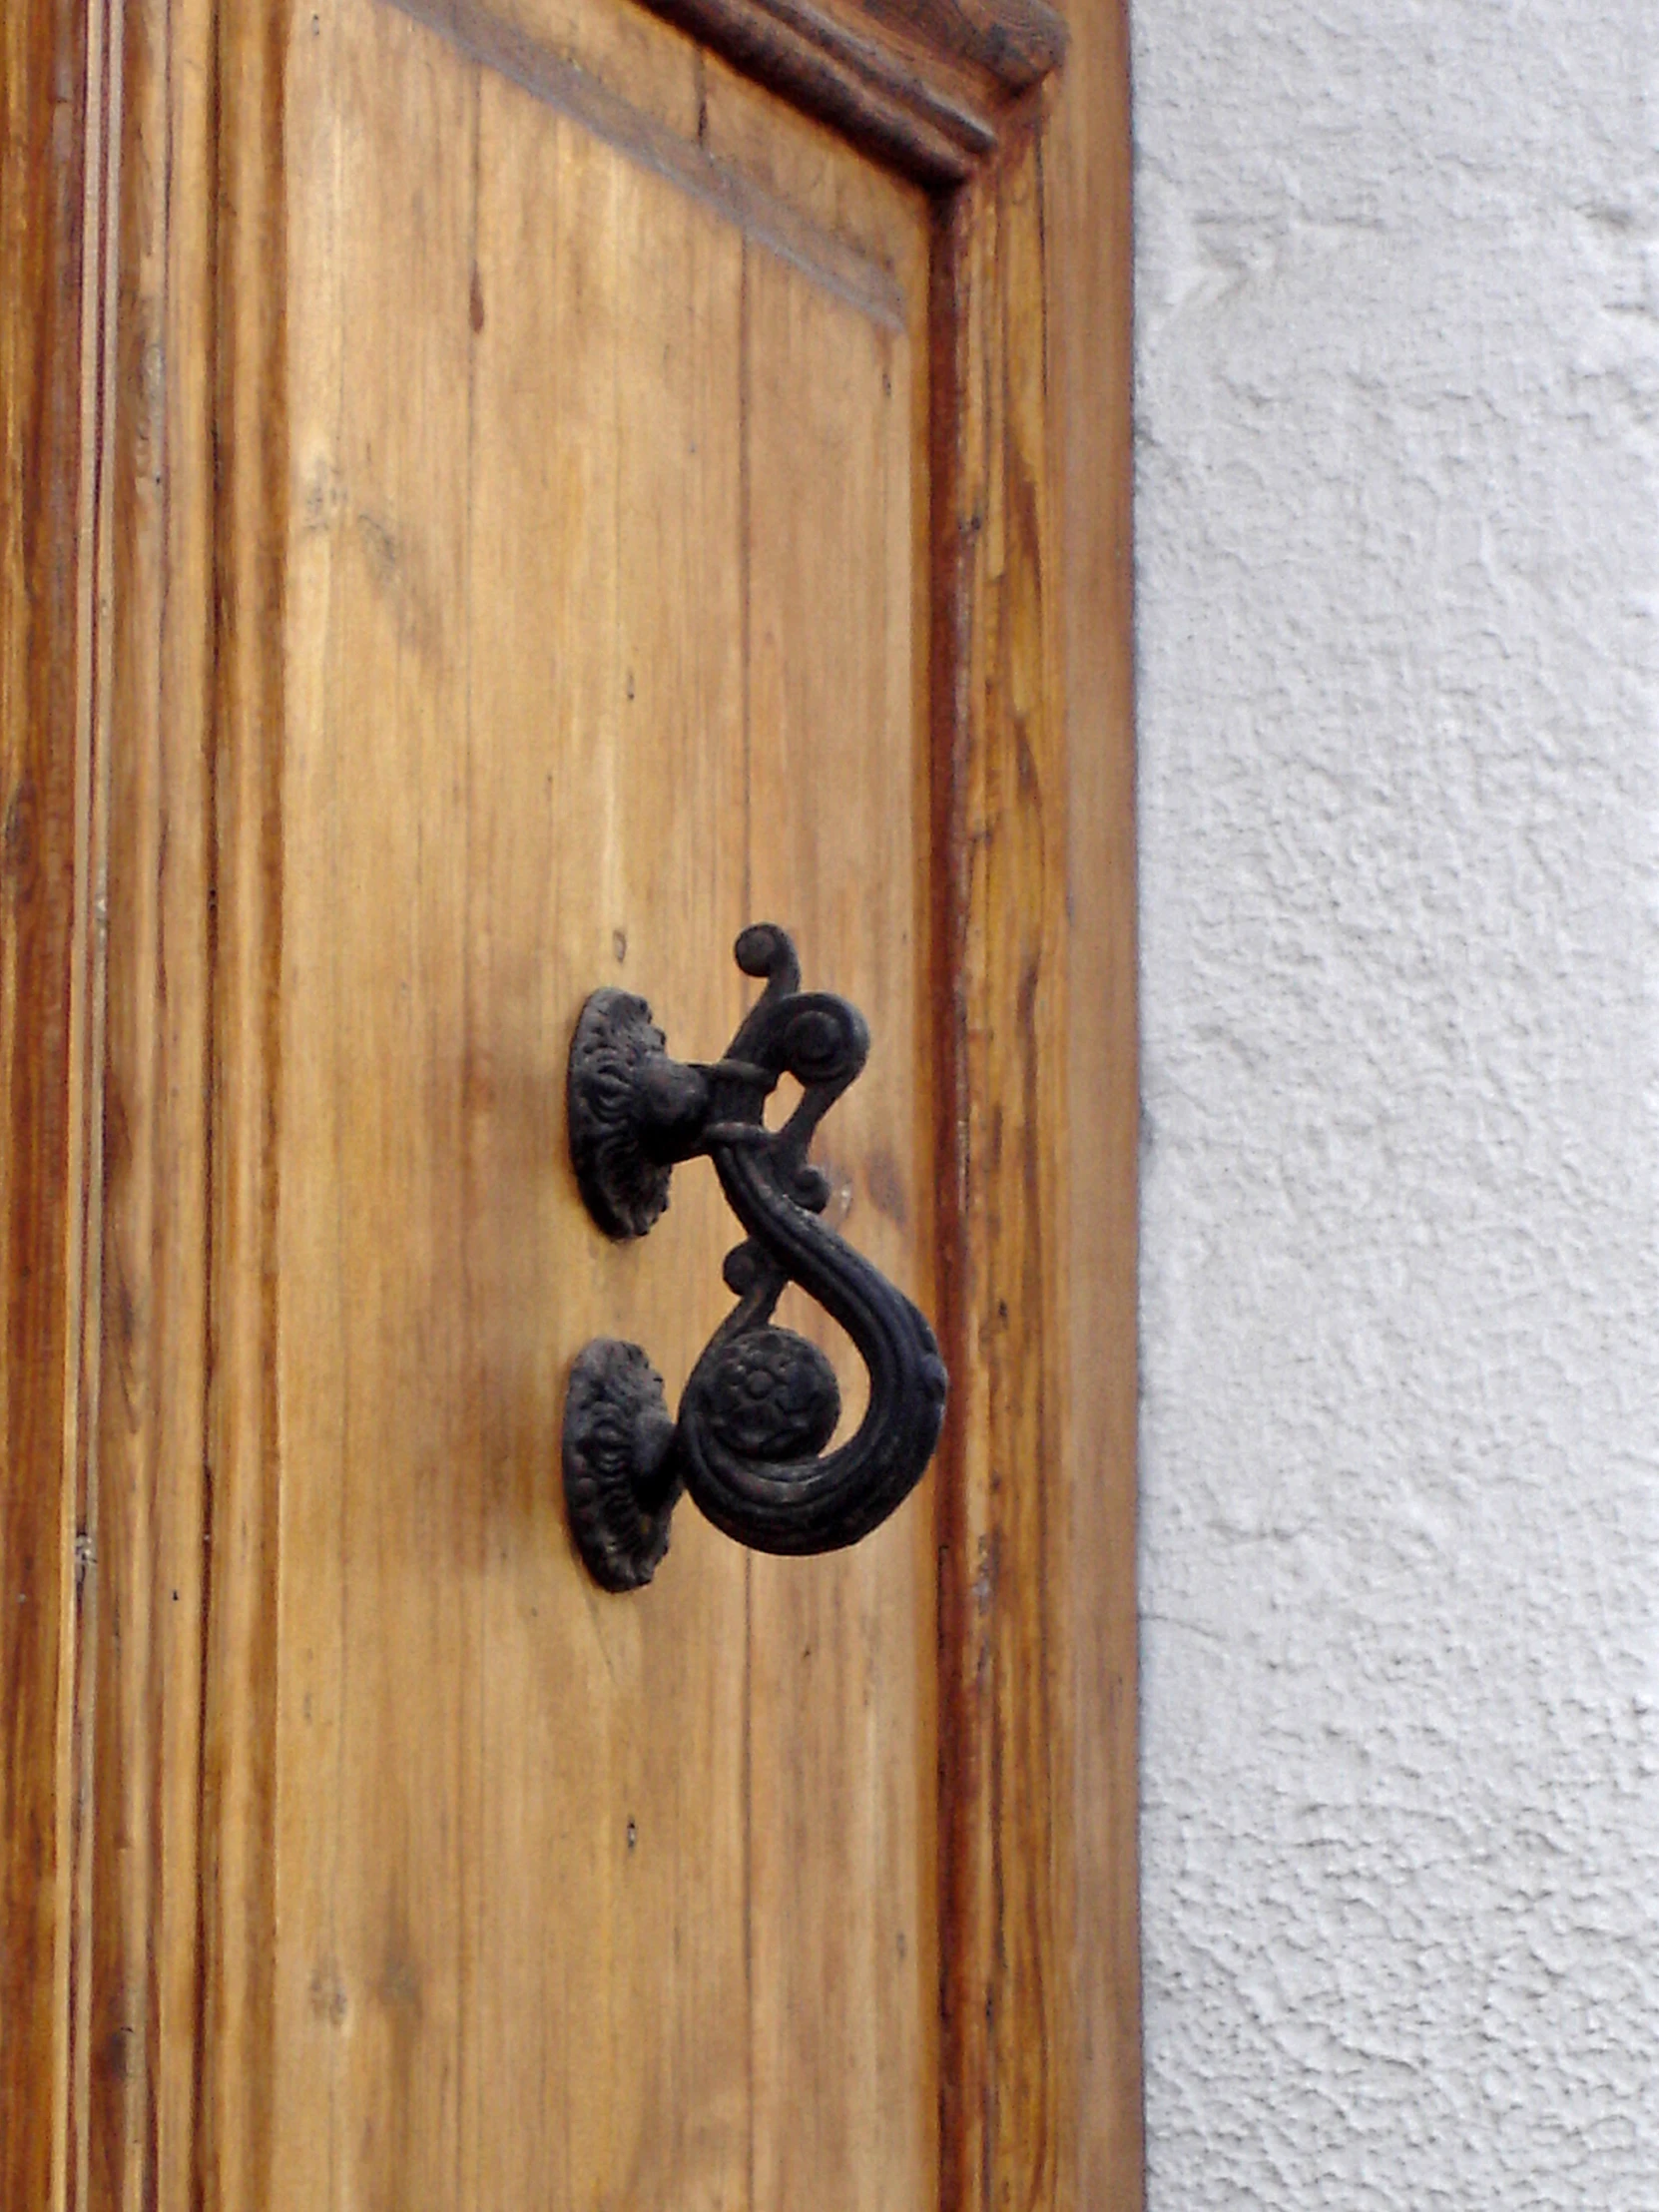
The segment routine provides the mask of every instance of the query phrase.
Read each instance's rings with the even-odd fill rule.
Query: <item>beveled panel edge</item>
[[[845,240],[833,237],[795,207],[613,91],[597,77],[476,0],[390,0],[402,13],[444,38],[469,59],[510,81],[701,203],[882,326],[898,331],[905,326],[905,301],[892,272]]]
[[[645,0],[655,13],[685,29],[742,71],[924,185],[947,188],[964,184],[999,147],[1005,115],[1061,64],[1068,43],[1064,19],[1039,0]]]

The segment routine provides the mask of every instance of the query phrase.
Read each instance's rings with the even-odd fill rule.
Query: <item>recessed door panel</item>
[[[677,1389],[729,1303],[719,1264],[738,1233],[705,1163],[679,1170],[669,1215],[640,1245],[609,1247],[584,1215],[565,1156],[563,1065],[576,1010],[602,982],[642,991],[684,1057],[718,1056],[751,993],[730,954],[745,921],[776,919],[796,932],[809,982],[847,994],[871,1020],[872,1062],[820,1139],[845,1233],[922,1304],[930,1303],[923,405],[922,204],[814,127],[728,81],[711,103],[705,58],[662,27],[594,0],[562,22],[477,16],[439,28],[377,0],[323,0],[292,15],[285,75],[285,573],[273,1344],[278,1405],[271,2166],[281,2207],[882,2208],[931,2202],[936,2156],[933,1629],[926,1491],[854,1553],[794,1563],[753,1559],[681,1507],[668,1560],[647,1592],[610,1598],[589,1584],[568,1543],[557,1473],[563,1387],[571,1357],[596,1334],[637,1339]],[[718,143],[735,100],[764,166]],[[855,1419],[858,1362],[826,1330]]]

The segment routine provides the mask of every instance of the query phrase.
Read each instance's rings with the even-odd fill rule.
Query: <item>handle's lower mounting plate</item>
[[[649,1583],[669,1546],[671,1519],[680,1484],[671,1482],[655,1508],[649,1501],[663,1492],[662,1469],[675,1434],[662,1380],[638,1345],[602,1338],[586,1345],[572,1364],[563,1424],[563,1472],[571,1532],[584,1563],[603,1588],[621,1593]]]

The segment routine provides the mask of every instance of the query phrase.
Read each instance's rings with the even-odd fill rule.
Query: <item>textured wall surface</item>
[[[1659,11],[1650,0],[1136,0],[1141,800],[1145,1067],[1144,1362],[1145,1937],[1151,2212],[1236,2212],[1246,2207],[1659,2212]]]

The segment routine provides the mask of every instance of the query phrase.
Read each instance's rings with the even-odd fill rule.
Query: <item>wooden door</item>
[[[1055,450],[1122,372],[1089,302],[1119,298],[1122,131],[1060,104],[1062,26],[1039,5],[825,12],[789,0],[138,0],[18,17],[7,168],[23,312],[5,318],[12,529],[6,661],[7,1476],[0,1532],[8,1756],[0,2179],[17,2205],[875,2212],[1135,2201],[1130,1522],[1132,1094],[1121,515],[1062,517]],[[754,995],[731,950],[748,921],[788,926],[812,983],[857,1004],[874,1046],[818,1140],[838,1228],[935,1319],[954,1382],[938,1465],[896,1515],[850,1551],[801,1560],[749,1553],[681,1506],[669,1556],[646,1591],[600,1592],[573,1551],[557,1472],[564,1386],[589,1338],[637,1339],[676,1391],[730,1304],[720,1260],[739,1235],[706,1163],[686,1165],[651,1237],[614,1247],[587,1220],[568,1161],[563,1080],[575,1014],[601,983],[642,992],[683,1057],[716,1058]],[[1086,25],[1070,68],[1121,103],[1119,26]],[[858,1361],[795,1293],[780,1317],[820,1338],[859,1412]],[[1112,744],[1067,756],[1066,680]],[[1079,488],[1117,494],[1121,449],[1105,446]]]

